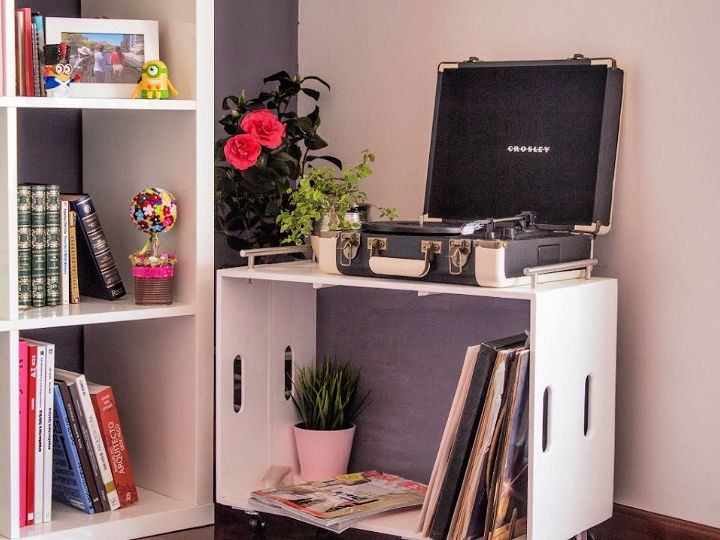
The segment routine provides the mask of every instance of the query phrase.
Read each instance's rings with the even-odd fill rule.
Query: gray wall
[[[444,295],[421,297],[412,292],[335,287],[319,290],[317,312],[317,359],[330,355],[360,368],[363,387],[370,390],[370,404],[358,419],[350,471],[375,469],[424,482],[428,482],[468,346],[521,333],[529,327],[529,305],[526,301]]]
[[[215,99],[217,120],[223,116],[221,108],[223,97],[232,94],[237,95],[244,89],[250,98],[261,90],[263,77],[284,69],[291,74],[297,73],[298,57],[298,0],[215,0]],[[240,265],[240,259],[237,253],[228,248],[223,235],[215,234],[215,267],[219,268]],[[224,133],[221,126],[216,125],[216,138]]]

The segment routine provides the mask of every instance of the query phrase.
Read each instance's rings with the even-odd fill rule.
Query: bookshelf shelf
[[[182,99],[172,100],[119,99],[103,98],[60,98],[0,96],[0,107],[56,109],[90,109],[113,110],[126,110],[195,111],[198,103],[194,100],[186,100]]]
[[[76,510],[58,503],[54,508],[52,521],[45,524],[23,528],[20,535],[22,539],[55,540],[76,540],[80,538],[135,538],[162,533],[167,530],[167,524],[171,523],[178,529],[194,527],[197,522],[212,522],[214,507],[211,503],[196,506],[181,502],[149,490],[138,488],[140,502],[130,507],[112,512],[105,512],[94,515],[86,515]]]
[[[79,325],[99,324],[128,321],[187,316],[196,314],[195,306],[176,302],[168,306],[140,306],[135,304],[132,295],[127,296],[113,302],[86,297],[82,297],[79,304],[52,307],[38,308],[20,312],[18,320],[10,322],[10,328],[22,330]]]
[[[160,52],[183,99],[162,100],[0,96],[0,221],[0,487],[0,539],[37,538],[58,540],[95,539],[128,540],[213,523],[213,194],[208,180],[213,174],[214,121],[213,60],[214,4],[196,0],[157,2],[146,0],[82,0],[78,2],[48,2],[46,16],[56,16],[69,6],[81,16],[159,21]],[[20,528],[20,466],[18,340],[21,332],[32,330],[34,336],[44,337],[43,329],[53,329],[45,340],[60,344],[67,337],[66,357],[58,354],[57,367],[80,364],[90,380],[114,387],[136,482],[147,489],[139,489],[140,502],[130,508],[89,516],[54,502],[51,522]],[[90,194],[129,295],[114,302],[84,297],[75,305],[18,311],[17,186],[33,182],[62,185],[64,189]],[[179,261],[172,306],[136,306],[127,255],[139,248],[146,239],[128,221],[128,202],[140,190],[157,184],[176,195],[181,208],[177,226],[163,243],[163,249],[176,253]],[[3,83],[10,94],[15,90],[15,8],[20,2],[3,2]],[[73,154],[74,169],[66,174],[59,166],[56,177],[46,171],[53,168],[55,151]],[[42,124],[43,114],[53,118],[59,127],[66,116],[73,124],[72,130],[53,133]]]
[[[291,401],[285,399],[285,354],[290,349],[297,367],[310,366],[329,344],[341,358],[369,357],[361,369],[383,369],[382,388],[370,387],[380,396],[382,411],[366,421],[360,416],[353,454],[357,470],[377,469],[420,481],[401,470],[384,469],[387,463],[429,472],[441,439],[428,435],[443,426],[419,430],[409,427],[428,420],[427,412],[436,402],[419,403],[444,375],[451,378],[450,359],[442,351],[477,344],[477,331],[510,335],[529,325],[530,358],[528,444],[528,540],[551,540],[571,537],[611,517],[613,500],[614,412],[617,315],[617,280],[604,278],[580,279],[541,284],[538,288],[522,287],[498,289],[323,274],[309,261],[220,270],[217,274],[216,307],[216,502],[248,510],[251,491],[260,488],[268,467],[283,464],[299,471],[291,428],[298,420]],[[418,531],[419,509],[392,513],[363,521],[355,528],[417,540],[424,538]],[[441,329],[446,348],[432,342],[432,369],[427,360],[408,356],[439,337],[427,327],[429,318],[413,315],[427,309]],[[426,385],[409,389],[405,380],[393,380],[393,376],[415,360],[425,372]],[[378,301],[384,320],[353,323],[353,316],[368,317],[361,305]],[[429,460],[418,467],[408,462],[399,444],[409,445]],[[321,297],[317,290],[328,286],[349,288],[346,293]],[[323,339],[347,331],[347,339]],[[582,475],[584,489],[577,491],[577,475]],[[243,385],[237,394],[237,369]],[[593,388],[586,395],[586,382],[591,380]],[[590,427],[583,433],[585,413]],[[403,390],[393,393],[394,384]],[[402,433],[388,433],[398,427]],[[243,458],[243,467],[234,466]]]

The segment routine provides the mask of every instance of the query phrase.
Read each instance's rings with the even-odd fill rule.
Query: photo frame
[[[158,22],[150,20],[136,20],[47,17],[45,24],[46,44],[65,43],[70,46],[69,61],[81,76],[81,80],[71,86],[69,97],[119,98],[129,98],[137,84],[144,62],[148,60],[159,59],[159,45]]]

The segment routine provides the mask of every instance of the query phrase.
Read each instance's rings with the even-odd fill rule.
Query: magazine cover
[[[427,488],[425,485],[396,476],[373,471],[343,475],[323,481],[310,482],[281,487],[276,489],[259,490],[252,493],[250,503],[259,510],[286,515],[337,532],[341,532],[359,521],[383,512],[422,505]]]

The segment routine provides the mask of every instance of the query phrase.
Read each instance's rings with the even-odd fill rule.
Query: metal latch
[[[387,249],[387,238],[377,237],[368,237],[367,242],[367,249],[370,251],[369,256],[371,257],[376,256],[379,251],[383,251]]]
[[[357,255],[360,244],[361,237],[359,232],[352,232],[350,233],[340,233],[340,240],[338,249],[341,251],[340,264],[346,267],[351,265],[353,260]]]
[[[442,242],[436,241],[423,240],[421,243],[421,251],[425,257],[425,261],[428,262],[434,254],[440,255],[442,251]]]
[[[452,275],[461,275],[464,267],[468,262],[471,251],[472,244],[471,240],[455,239],[449,241],[449,252],[448,256],[449,268],[449,273]]]

